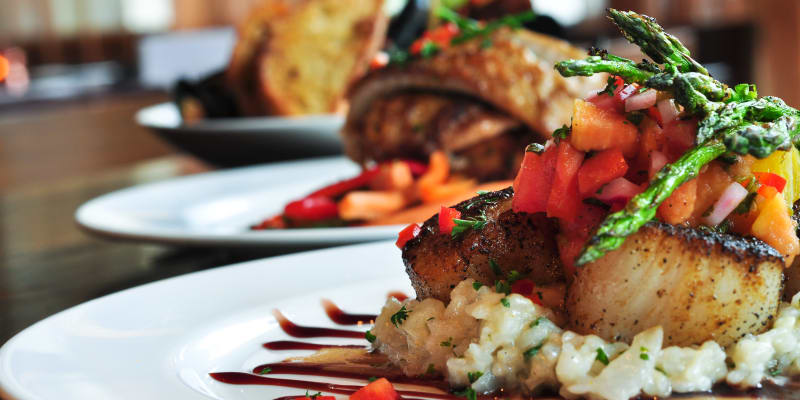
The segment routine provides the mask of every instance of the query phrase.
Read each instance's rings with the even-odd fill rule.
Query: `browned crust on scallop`
[[[784,265],[781,256],[776,250],[757,239],[709,232],[651,221],[628,239],[621,247],[598,260],[580,268],[567,293],[567,310],[570,319],[569,328],[583,334],[595,334],[609,340],[630,341],[635,334],[653,326],[661,325],[665,332],[665,345],[691,345],[714,339],[724,347],[748,333],[760,333],[769,328],[778,308],[782,287]]]
[[[403,262],[419,299],[431,297],[447,302],[452,288],[465,279],[470,278],[487,285],[493,285],[497,279],[505,279],[511,270],[516,270],[532,279],[535,283],[543,285],[561,281],[563,277],[555,246],[555,225],[542,214],[514,213],[510,208],[513,189],[508,189],[484,194],[453,206],[462,213],[462,218],[471,218],[485,212],[488,221],[485,227],[479,231],[469,230],[456,239],[438,232],[438,215],[434,215],[423,224],[421,233],[403,247]],[[493,258],[502,272],[500,276],[495,275],[488,260]]]
[[[601,77],[563,79],[553,68],[554,64],[562,59],[583,57],[585,52],[559,40],[524,30],[500,29],[491,35],[491,46],[483,48],[480,40],[472,40],[462,44],[453,46],[430,58],[420,58],[401,66],[392,66],[371,72],[351,88],[349,97],[351,106],[343,133],[346,153],[357,162],[364,162],[371,143],[364,138],[359,128],[360,121],[376,100],[403,91],[441,92],[470,97],[488,103],[502,112],[524,123],[532,130],[546,136],[562,124],[569,123],[572,98],[583,97],[591,89],[600,86]]]

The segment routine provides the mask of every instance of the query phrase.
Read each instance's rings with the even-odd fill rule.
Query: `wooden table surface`
[[[73,215],[78,205],[99,195],[130,186],[208,170],[209,166],[189,156],[178,154],[148,132],[133,123],[132,114],[143,106],[164,100],[164,95],[150,93],[120,96],[0,113],[0,344],[31,324],[47,316],[93,298],[151,281],[257,257],[257,254],[241,254],[232,250],[208,248],[185,248],[110,241],[89,236],[75,224]]]

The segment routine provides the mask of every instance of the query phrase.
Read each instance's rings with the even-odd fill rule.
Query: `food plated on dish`
[[[555,130],[546,142],[528,145],[511,188],[483,194],[443,209],[421,225],[412,224],[400,233],[397,243],[417,299],[389,298],[365,337],[371,350],[328,348],[308,357],[273,366],[253,366],[253,373],[210,371],[213,379],[234,384],[273,384],[347,394],[356,398],[387,399],[400,397],[389,382],[379,379],[366,386],[311,386],[270,375],[304,370],[327,376],[344,363],[361,365],[360,377],[389,376],[389,381],[449,389],[450,394],[400,391],[403,396],[425,396],[435,398],[556,394],[564,397],[623,400],[639,396],[660,397],[717,390],[785,398],[786,392],[774,391],[800,374],[800,299],[791,283],[797,274],[796,257],[800,249],[792,207],[800,197],[797,110],[774,97],[758,97],[753,84],[727,86],[715,80],[676,38],[666,33],[651,17],[610,9],[609,16],[626,37],[651,59],[637,63],[593,48],[587,58],[556,61],[555,68],[564,77],[601,75],[608,85],[587,98],[572,100],[572,121]],[[460,29],[481,27],[453,17]],[[287,320],[276,314],[277,321],[292,336]],[[469,46],[450,40],[452,46]]]

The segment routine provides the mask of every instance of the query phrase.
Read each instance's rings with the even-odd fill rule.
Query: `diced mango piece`
[[[784,200],[781,196],[775,196],[765,202],[760,206],[759,213],[751,228],[753,236],[760,239],[780,252],[784,257],[784,261],[787,266],[791,264],[795,256],[800,253],[800,242],[796,234],[796,227],[790,216],[789,211]]]

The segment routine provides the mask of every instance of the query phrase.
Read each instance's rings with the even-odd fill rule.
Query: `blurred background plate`
[[[136,122],[140,125],[150,129],[163,139],[172,145],[217,166],[224,167],[242,166],[283,160],[340,154],[342,152],[339,131],[344,122],[344,117],[336,114],[292,117],[261,117],[210,119],[191,124],[184,124],[176,106],[170,101],[141,109],[135,116]]]
[[[172,179],[157,183],[135,186],[98,197],[84,204],[76,211],[75,218],[80,225],[92,233],[111,238],[170,244],[233,247],[281,248],[294,250],[396,238],[403,226],[341,227],[329,228],[283,229],[252,231],[248,228],[264,219],[280,213],[287,202],[301,197],[321,187],[355,175],[361,170],[357,165],[344,157],[329,157],[315,160],[287,162],[219,171]]]

